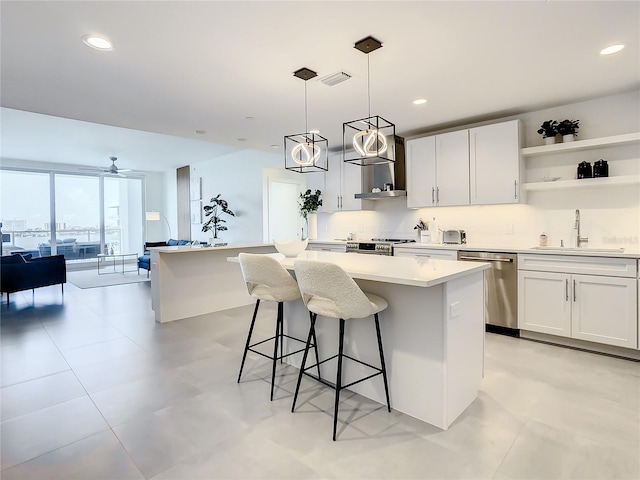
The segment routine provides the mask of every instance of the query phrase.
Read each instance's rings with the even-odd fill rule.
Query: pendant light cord
[[[305,102],[304,101],[305,108],[304,106],[305,112],[305,133],[308,133],[308,124],[307,105],[307,82],[305,79],[304,86],[304,92]]]

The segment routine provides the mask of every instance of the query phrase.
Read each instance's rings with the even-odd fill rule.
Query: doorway
[[[280,241],[288,239],[299,239],[302,235],[302,219],[299,213],[298,201],[300,193],[306,189],[306,181],[303,175],[285,170],[266,167],[263,171],[263,208],[264,212],[263,239],[268,244],[275,240]]]

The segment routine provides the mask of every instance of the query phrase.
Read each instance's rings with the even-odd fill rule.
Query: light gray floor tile
[[[72,399],[86,395],[86,391],[71,371],[66,371],[6,387],[0,390],[1,417],[3,421]]]
[[[638,445],[633,443],[622,449],[603,442],[597,442],[566,430],[547,425],[530,420],[519,436],[499,469],[499,473],[504,474],[511,478],[527,479],[640,479],[640,461]]]
[[[67,363],[61,354],[57,350],[39,354],[34,354],[25,358],[19,355],[3,358],[1,370],[1,383],[3,387],[66,371],[70,369]],[[16,347],[14,345],[8,348]]]
[[[105,322],[100,320],[99,324],[93,325],[86,324],[71,326],[67,325],[45,326],[52,339],[60,349],[66,351],[73,348],[99,343],[118,338],[123,337],[122,333]]]
[[[154,375],[114,386],[110,388],[91,393],[91,397],[109,425],[113,427],[132,420],[137,417],[145,415],[172,405],[179,399],[197,395],[203,392],[184,381],[177,376],[168,374],[154,374]]]
[[[2,471],[2,479],[7,480],[47,480],[80,479],[105,480],[135,480],[144,478],[111,430],[107,430],[38,457],[11,468]]]
[[[68,349],[62,351],[64,357],[72,368],[76,368],[96,363],[110,360],[137,353],[144,353],[143,349],[128,338],[125,337],[115,338],[115,339],[84,346]]]
[[[5,421],[0,425],[2,444],[1,464],[4,469],[21,463],[104,430],[108,428],[106,423],[87,395]]]

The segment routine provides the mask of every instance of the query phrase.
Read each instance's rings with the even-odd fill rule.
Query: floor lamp
[[[169,239],[172,237],[170,225],[166,217],[159,212],[157,211],[147,211],[146,214],[146,220],[147,222],[152,221],[160,221],[161,217],[166,222],[169,232]],[[148,237],[148,231],[147,233],[146,237],[147,235]]]

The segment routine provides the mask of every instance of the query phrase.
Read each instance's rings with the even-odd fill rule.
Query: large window
[[[0,174],[1,200],[0,214],[3,236],[3,255],[18,250],[25,250],[36,256],[63,254],[68,262],[81,263],[96,259],[99,253],[134,253],[142,250],[143,238],[143,180],[139,178],[129,178],[46,172],[33,172],[2,170]]]
[[[47,242],[51,239],[50,178],[49,173],[2,171],[0,175],[0,220],[3,224],[2,255],[18,250],[26,250],[37,256],[39,255],[39,245]]]

